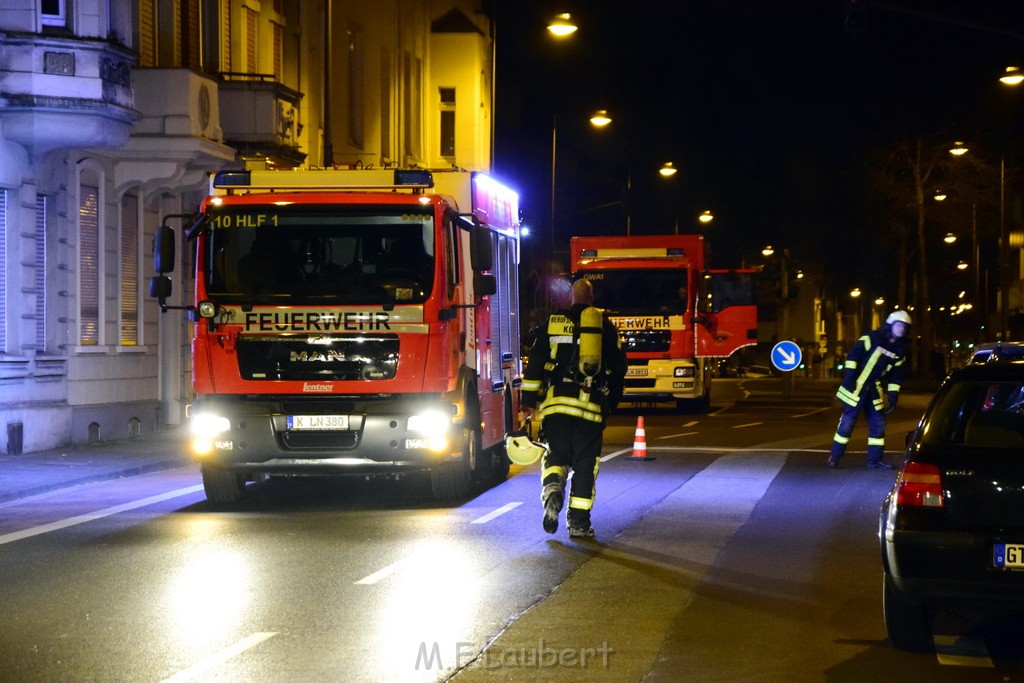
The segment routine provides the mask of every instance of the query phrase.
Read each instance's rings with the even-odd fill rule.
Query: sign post
[[[790,373],[801,365],[802,357],[802,352],[799,346],[794,341],[785,340],[777,343],[772,349],[770,356],[773,365],[779,370],[786,373]],[[787,374],[783,379],[783,397],[788,399],[791,396],[794,379],[791,374]]]

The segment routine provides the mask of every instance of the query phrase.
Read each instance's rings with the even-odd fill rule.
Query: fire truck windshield
[[[432,210],[393,206],[293,205],[210,207],[203,275],[209,297],[221,302],[295,304],[331,302],[342,304],[395,303],[423,303],[431,293],[434,277],[434,226]]]
[[[681,315],[687,310],[687,295],[686,270],[629,270],[610,269],[597,271],[581,271],[579,276],[592,282],[595,294],[595,305],[613,314],[630,315],[649,315],[655,313],[669,315]]]

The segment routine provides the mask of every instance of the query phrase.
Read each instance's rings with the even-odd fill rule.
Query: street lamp
[[[699,222],[705,224],[709,224],[714,220],[714,216],[710,210],[705,210],[700,214],[698,218]]]
[[[1020,68],[1016,66],[1009,66],[1006,67],[1003,75],[999,79],[1000,82],[1006,85],[1015,86],[1024,82],[1024,72],[1021,72]]]
[[[563,38],[577,31],[578,27],[571,19],[571,14],[567,13],[560,13],[551,21],[547,27],[549,32],[558,38]]]
[[[999,268],[1000,286],[1000,318],[999,339],[1006,340],[1008,333],[1007,327],[1008,313],[1009,285],[1007,274],[1008,249],[1005,210],[1005,149],[1000,159],[1000,194],[999,198],[1000,214]],[[1015,87],[1024,81],[1024,76],[1020,72],[1019,67],[1006,67],[1000,82],[1009,87]]]
[[[675,168],[673,162],[669,161],[670,162],[665,162],[659,170],[660,175],[664,177],[670,177],[676,174],[678,169]]]

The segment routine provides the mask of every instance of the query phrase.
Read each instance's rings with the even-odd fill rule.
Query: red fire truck
[[[503,436],[518,428],[518,388],[521,381],[518,298],[519,216],[517,194],[484,174],[458,171],[332,169],[223,171],[212,176],[211,191],[185,235],[195,270],[194,303],[184,307],[195,324],[192,345],[194,402],[188,411],[192,452],[199,462],[208,500],[235,503],[243,494],[245,482],[269,475],[398,475],[413,470],[428,470],[434,495],[443,500],[465,497],[475,479],[504,479],[509,469]],[[174,265],[174,232],[165,221],[156,234],[151,292],[167,311]]]
[[[702,235],[647,235],[618,237],[572,237],[571,242],[572,270],[575,277],[589,279],[594,285],[596,306],[606,310],[618,329],[629,361],[625,387],[626,401],[675,401],[679,409],[694,407],[705,409],[709,406],[714,360],[730,356],[737,348],[757,344],[755,270],[707,270],[707,252]]]

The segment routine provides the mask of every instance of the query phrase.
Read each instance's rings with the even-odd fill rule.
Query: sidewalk
[[[188,465],[192,462],[185,453],[178,427],[169,427],[163,433],[133,439],[85,445],[73,445],[46,451],[38,451],[16,455],[0,455],[0,503],[78,485],[119,478]]]

